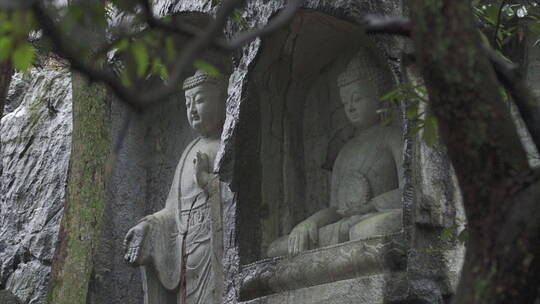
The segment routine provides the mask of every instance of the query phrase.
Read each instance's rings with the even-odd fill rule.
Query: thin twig
[[[141,0],[143,10],[142,12],[149,27],[159,29],[165,32],[173,34],[182,36],[195,37],[201,34],[201,30],[197,27],[187,23],[179,21],[174,24],[169,24],[162,21],[155,17],[153,13],[152,5],[150,0]],[[218,37],[213,39],[211,43],[214,47],[224,50],[228,50],[226,43],[222,38]]]
[[[165,100],[177,91],[178,85],[183,73],[198,55],[208,48],[214,38],[215,37],[220,35],[224,26],[233,10],[238,6],[241,1],[239,0],[222,1],[222,6],[218,11],[215,20],[212,22],[183,49],[179,59],[176,62],[170,74],[169,81],[162,87],[146,94],[142,93],[140,99],[143,105],[146,106],[157,100]]]
[[[44,32],[51,40],[59,53],[69,61],[73,69],[84,74],[92,81],[100,81],[108,85],[113,93],[123,101],[136,109],[140,110],[165,100],[178,90],[178,84],[185,70],[197,56],[212,45],[219,44],[222,49],[234,49],[261,35],[265,35],[288,22],[294,15],[302,0],[291,0],[286,8],[265,27],[244,33],[235,38],[232,43],[222,43],[214,37],[219,37],[226,22],[233,11],[243,1],[237,0],[224,1],[215,18],[204,30],[191,29],[184,24],[183,28],[171,27],[167,24],[157,20],[153,16],[149,17],[150,22],[159,21],[156,23],[160,28],[167,27],[170,31],[174,31],[178,34],[185,34],[194,36],[193,40],[183,50],[180,57],[173,66],[168,82],[163,87],[147,92],[139,92],[135,89],[125,88],[112,71],[95,67],[85,62],[66,40],[44,8],[39,2],[33,3],[32,8]],[[151,7],[147,6],[145,10],[151,11]]]
[[[140,97],[144,106],[155,100],[163,100],[175,93],[177,84],[184,70],[196,57],[200,53],[212,44],[213,38],[219,35],[233,10],[240,4],[241,0],[224,1],[214,21],[204,30],[184,49],[172,72],[168,83],[163,87]],[[291,0],[285,9],[280,12],[267,26],[247,32],[234,39],[234,43],[228,43],[227,48],[238,47],[247,42],[261,35],[265,35],[290,21],[301,4],[302,0]]]
[[[104,69],[96,68],[85,63],[78,52],[71,47],[57,27],[40,2],[36,2],[32,5],[32,9],[44,33],[53,43],[58,53],[70,62],[72,68],[76,71],[80,72],[88,77],[92,81],[100,81],[107,84],[115,95],[117,95],[121,100],[130,105],[135,109],[140,111],[141,109],[140,103],[138,103],[136,95],[130,90],[124,87],[112,71]]]
[[[406,18],[402,17],[384,17],[373,15],[366,15],[364,18],[364,27],[367,34],[390,34],[403,36],[410,37],[411,33],[410,21]]]
[[[497,41],[500,24],[502,13],[502,11],[506,3],[506,0],[502,0],[501,4],[499,8],[497,20],[493,37],[493,47],[496,47],[497,45]]]
[[[271,19],[269,23],[262,27],[244,32],[240,33],[230,41],[223,40],[222,38],[218,37],[211,40],[211,45],[222,50],[232,51],[240,47],[256,38],[261,38],[273,32],[288,23],[302,5],[303,1],[299,0],[289,0],[286,6],[276,17]],[[147,22],[150,27],[158,28],[167,32],[179,35],[197,36],[202,34],[199,28],[185,23],[175,24],[168,24],[154,17],[150,0],[144,0],[143,3],[144,12]],[[238,4],[242,1],[234,1]]]
[[[126,33],[119,35],[118,36],[118,37],[113,39],[108,42],[104,43],[97,47],[95,51],[92,52],[92,59],[95,60],[99,59],[103,56],[106,56],[108,52],[112,50],[113,49],[115,45],[119,44],[122,40],[127,39],[135,39],[139,38],[145,34],[145,32],[143,31],[137,31],[139,32],[130,33]]]
[[[538,149],[540,146],[540,103],[532,94],[518,66],[510,62],[505,59],[492,49],[486,47],[485,52],[493,67],[499,80],[508,91],[517,107],[519,112],[531,135],[533,141]]]
[[[12,9],[27,8],[39,0],[0,0],[0,8],[5,9]]]
[[[240,47],[244,44],[256,38],[260,38],[272,33],[281,27],[287,24],[293,17],[298,10],[302,5],[303,1],[299,0],[289,0],[286,7],[275,17],[271,19],[269,23],[263,27],[241,33],[227,43],[226,47],[230,50],[236,49]]]
[[[134,108],[140,110],[165,100],[178,91],[178,85],[184,72],[196,57],[211,46],[217,46],[222,49],[233,50],[254,39],[271,33],[280,27],[285,25],[290,21],[302,4],[302,0],[290,0],[284,9],[265,26],[239,34],[229,42],[219,40],[215,37],[220,37],[224,26],[233,10],[241,4],[242,0],[228,0],[223,2],[214,20],[203,30],[185,24],[175,25],[164,23],[153,16],[151,4],[148,0],[143,0],[144,7],[143,11],[150,26],[155,26],[177,34],[190,35],[195,38],[183,49],[181,55],[172,68],[169,79],[164,86],[147,92],[140,92],[136,89],[126,88],[111,70],[98,68],[86,63],[67,41],[65,36],[59,31],[53,20],[39,2],[35,2],[32,7],[38,21],[46,34],[54,44],[58,52],[70,62],[73,69],[84,74],[92,81],[99,81],[108,85],[113,93],[120,99]],[[366,21],[366,33],[383,33],[410,36],[410,28],[408,20],[400,17],[381,17],[367,16]]]

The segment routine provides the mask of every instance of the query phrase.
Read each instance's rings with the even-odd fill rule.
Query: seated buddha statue
[[[381,80],[381,71],[366,59],[356,56],[348,64],[344,72],[338,76],[339,95],[347,118],[355,128],[355,134],[343,147],[338,154],[332,169],[329,207],[315,213],[296,225],[289,234],[274,241],[269,246],[267,256],[272,257],[299,253],[306,250],[332,245],[352,240],[364,239],[393,233],[401,230],[402,224],[401,182],[403,145],[401,132],[398,127],[383,124],[377,111],[379,107],[379,97],[383,95],[386,87]]]

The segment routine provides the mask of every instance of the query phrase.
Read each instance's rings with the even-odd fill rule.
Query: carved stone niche
[[[388,125],[382,124],[383,117],[378,117],[378,131],[368,134],[363,125],[354,121],[361,112],[348,112],[348,95],[341,90],[348,84],[347,77],[361,84],[362,92],[371,86],[376,94],[367,94],[372,112],[387,105],[377,98],[391,89],[398,75],[392,74],[388,57],[377,41],[366,36],[358,25],[316,11],[302,10],[288,27],[263,39],[258,60],[249,72],[248,98],[244,103],[241,117],[247,117],[239,127],[236,139],[237,212],[235,221],[240,265],[238,280],[239,302],[255,303],[403,303],[426,298],[442,301],[444,291],[435,283],[424,292],[430,296],[418,296],[413,285],[423,286],[420,281],[432,282],[428,277],[409,270],[409,256],[415,256],[414,234],[416,230],[412,166],[412,141],[403,139],[408,123],[401,119],[400,109],[393,109],[395,114]],[[288,241],[298,225],[319,212],[333,206],[343,215],[342,203],[335,204],[341,195],[363,204],[389,192],[388,197],[398,197],[389,206],[359,211],[361,219],[356,218],[346,231],[330,237],[324,235],[324,225],[316,226],[320,241],[291,254]],[[365,168],[370,161],[369,170],[360,171],[367,176],[333,177],[338,170]],[[383,154],[397,159],[394,165],[380,165]],[[443,230],[426,224],[431,235],[437,235]],[[351,76],[359,66],[368,66],[359,76]],[[413,269],[422,268],[422,261],[415,260]],[[349,217],[341,215],[330,224]],[[347,184],[345,191],[338,190],[339,185]],[[371,150],[365,146],[379,147]]]

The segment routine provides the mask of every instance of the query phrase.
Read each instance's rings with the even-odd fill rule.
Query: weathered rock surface
[[[69,74],[41,70],[28,76],[16,75],[11,87],[6,115],[2,120],[2,163],[0,221],[0,289],[9,289],[24,303],[43,303],[64,200],[70,145],[71,121],[71,87]],[[168,101],[141,116],[118,102],[112,105],[113,132],[116,140],[120,139],[124,121],[129,119],[128,129],[121,146],[111,183],[112,196],[107,209],[103,235],[104,243],[98,252],[89,303],[142,303],[142,286],[138,269],[130,268],[122,262],[122,239],[126,231],[143,216],[161,209],[170,186],[174,169],[181,152],[193,136],[187,126],[184,103],[181,99]],[[410,190],[419,190],[415,197],[405,197],[406,203],[412,205],[413,198],[417,200],[415,222],[409,222],[410,226],[430,227],[429,236],[417,234],[416,240],[422,241],[422,246],[431,247],[430,238],[436,239],[441,232],[457,224],[453,218],[458,211],[453,204],[458,200],[454,182],[445,184],[449,178],[449,165],[444,156],[423,146],[418,147],[413,159],[426,167],[416,168],[410,164],[407,170],[417,170],[419,181],[409,181]],[[244,100],[249,100],[250,72],[263,51],[265,40],[256,39],[235,54],[235,65],[230,82],[227,115],[221,154],[220,172],[223,178],[234,185],[236,163],[242,160],[234,154],[239,141],[244,139],[238,125],[247,119]],[[358,24],[362,15],[369,13],[388,15],[401,15],[401,1],[385,0],[306,0],[304,8],[317,11]],[[421,248],[414,253],[414,260],[409,265],[421,277],[437,277],[441,268],[451,276],[445,284],[452,288],[457,280],[462,247],[454,248],[454,235],[451,240],[438,243],[444,252]],[[227,274],[226,303],[237,303],[240,283],[237,275],[245,264],[240,262],[239,234],[248,227],[235,225],[243,220],[235,202],[225,207],[225,241],[228,246],[224,261]],[[284,303],[288,295],[293,303],[307,299],[313,290],[320,290],[312,295],[324,301],[334,294],[345,294],[349,288],[356,288],[380,300],[386,280],[378,277],[363,279],[352,279],[342,284],[332,282],[324,288],[317,286],[294,293],[274,295],[274,299],[258,299],[255,303]],[[246,8],[243,16],[250,27],[263,25],[282,8],[286,1],[252,0]],[[160,15],[181,11],[191,11],[211,14],[216,11],[212,0],[156,0],[155,12]],[[374,42],[380,47],[394,72],[400,70],[398,41],[385,35]],[[432,304],[441,299],[437,289],[430,280],[415,280],[410,287],[418,298],[429,299]],[[226,30],[228,37],[240,30],[237,24],[229,24]],[[357,299],[337,299],[332,300],[356,303]],[[368,289],[359,288],[360,283],[374,288]],[[3,298],[0,290],[0,304]]]
[[[7,304],[19,304],[19,302],[15,296],[8,290],[1,290],[0,293],[0,303]]]
[[[26,75],[16,74],[10,86],[5,114],[1,121],[1,130],[2,166],[0,192],[0,289],[7,289],[17,297],[21,303],[45,303],[50,267],[56,244],[63,209],[71,143],[71,78],[69,73],[44,69],[30,71]]]

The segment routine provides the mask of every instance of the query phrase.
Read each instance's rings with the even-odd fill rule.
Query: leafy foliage
[[[69,1],[65,7],[55,7],[43,1],[51,18],[61,34],[64,42],[92,67],[99,70],[114,71],[114,75],[125,88],[137,88],[139,83],[154,76],[165,81],[170,77],[174,64],[182,54],[186,43],[178,43],[181,34],[167,31],[153,24],[152,1],[140,0],[109,0],[107,1]],[[504,53],[504,48],[516,39],[522,39],[524,29],[540,43],[540,5],[538,0],[473,0],[471,3],[486,42]],[[48,37],[40,34],[40,20],[35,18],[31,6],[22,9],[0,10],[0,61],[10,60],[18,70],[24,71],[31,67],[39,58],[38,53],[47,53],[53,51],[52,44],[47,42]],[[401,87],[398,92],[385,96],[386,101],[395,103],[399,98],[411,100],[407,115],[415,124],[412,134],[423,130],[422,135],[427,144],[434,145],[437,141],[437,120],[428,110],[425,89],[418,87],[413,89]],[[241,30],[246,30],[249,26],[245,16],[245,8],[237,7],[232,12],[229,18],[230,22],[239,26]],[[217,67],[201,58],[193,62],[193,66],[213,74],[219,73]],[[165,25],[172,25],[175,21],[173,17],[168,16],[157,20]],[[223,0],[212,0],[212,6],[223,6]],[[112,69],[111,62],[121,62]]]
[[[523,39],[523,34],[520,30],[528,30],[530,35],[535,41],[535,45],[540,47],[540,5],[538,1],[478,0],[472,0],[473,10],[478,20],[481,30],[480,34],[486,45],[491,45],[505,58],[510,61],[505,55],[505,48],[513,39]],[[417,135],[421,130],[422,138],[427,145],[435,146],[439,139],[437,118],[429,111],[429,102],[426,89],[423,85],[401,85],[381,98],[381,100],[395,106],[388,109],[397,109],[402,100],[408,100],[406,116],[414,125],[407,136]],[[506,102],[510,102],[509,96],[505,88],[501,86],[500,91],[501,95]]]
[[[21,71],[25,71],[35,62],[35,49],[28,41],[33,31],[35,36],[36,24],[33,16],[30,12],[22,10],[2,10],[0,13],[0,61],[11,60],[15,68]]]
[[[412,129],[408,132],[407,136],[413,136],[422,131],[422,137],[425,143],[430,146],[436,146],[439,138],[438,131],[438,126],[437,119],[429,109],[426,88],[422,85],[418,85],[414,86],[410,85],[400,85],[394,90],[388,93],[381,98],[381,100],[393,105],[390,109],[398,108],[401,101],[406,100],[408,101],[406,116],[413,124]]]
[[[147,12],[151,11],[151,4],[145,0],[109,0],[107,1],[70,1],[63,7],[56,7],[43,1],[47,12],[61,36],[63,43],[76,53],[80,59],[94,69],[112,72],[121,84],[127,88],[134,88],[139,83],[153,76],[166,81],[184,49],[186,36],[154,26],[151,21],[154,16]],[[22,7],[18,9],[0,9],[0,63],[9,59],[19,71],[25,71],[37,63],[40,57],[38,53],[48,54],[56,51],[48,35],[44,35],[40,28],[40,19],[36,18],[32,7]],[[217,66],[200,58],[193,62],[193,67],[201,69],[216,75],[220,73]],[[238,8],[232,12],[229,20],[244,29],[248,27],[243,15],[245,10]],[[155,19],[166,25],[175,23],[173,16]],[[222,5],[221,0],[214,0],[214,5]]]
[[[510,1],[506,0],[491,0],[487,1],[477,0],[473,0],[472,3],[475,14],[482,29],[491,34],[493,47],[500,49],[509,44],[512,39],[516,37],[516,34],[521,37],[523,36],[522,30],[526,28],[535,38],[536,42],[540,42],[540,4],[535,0],[514,0]]]

